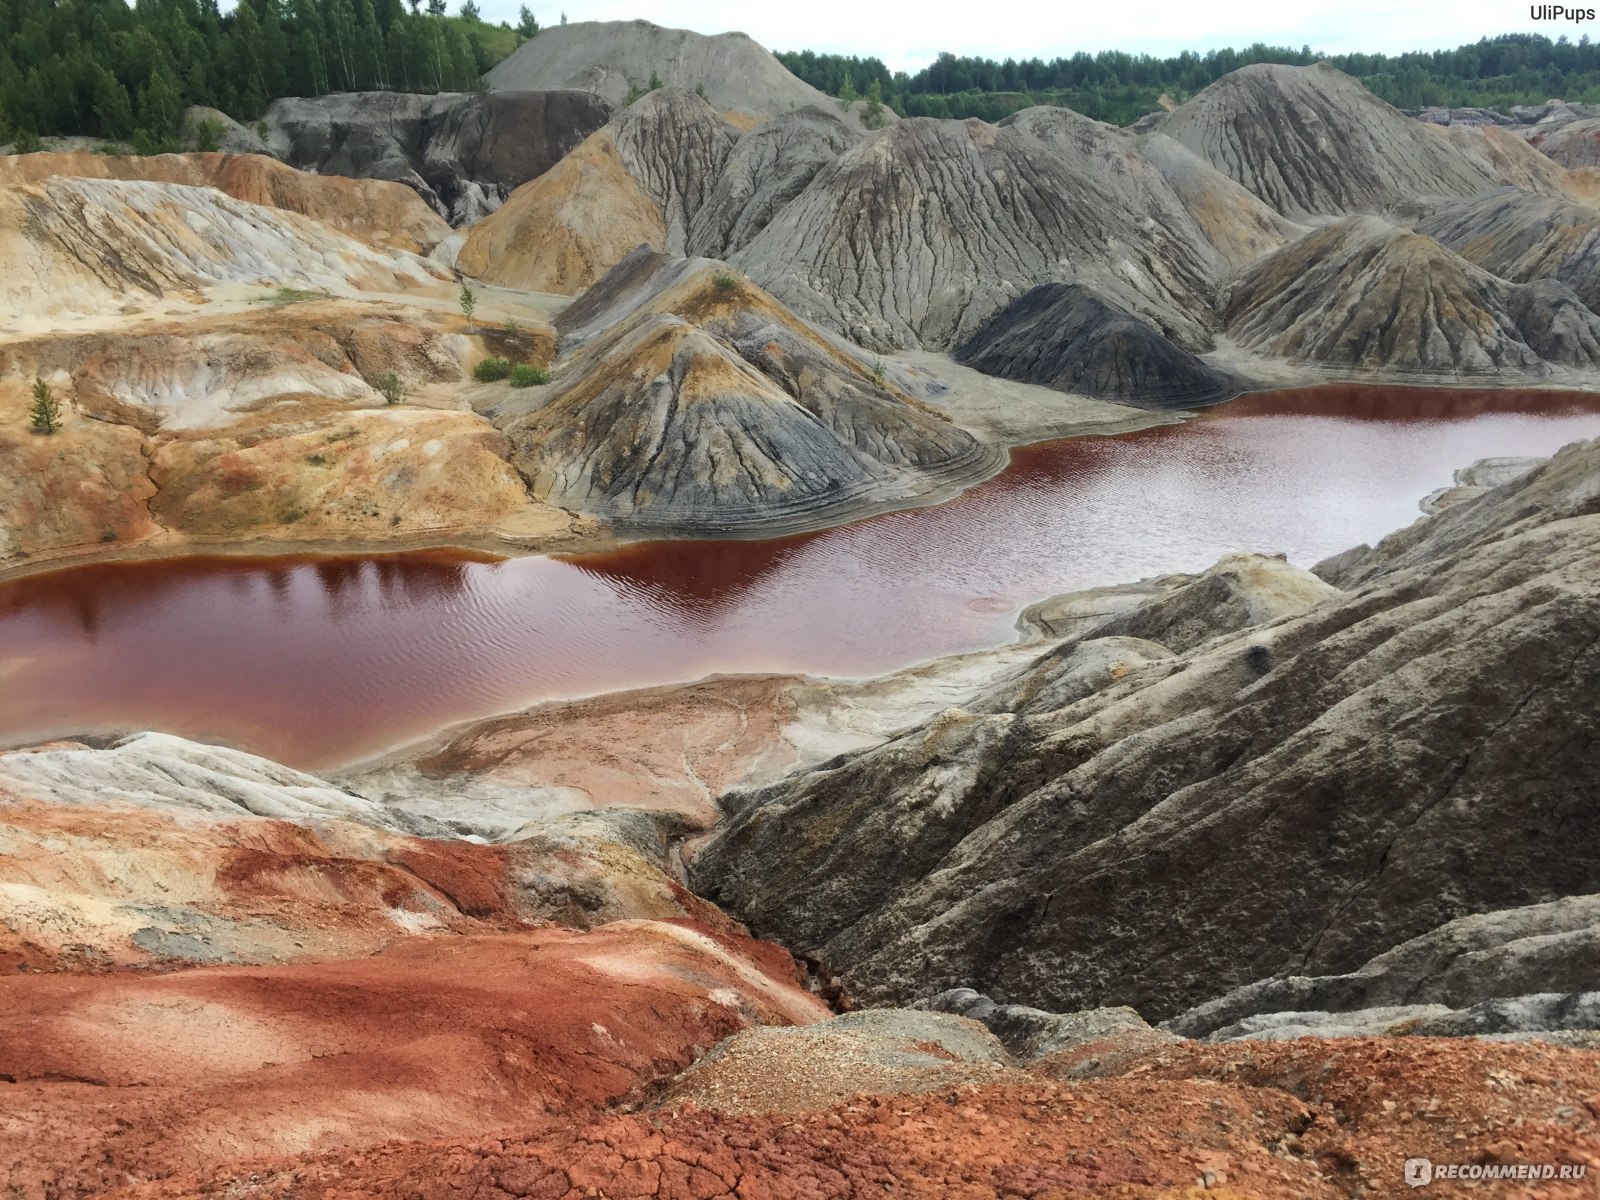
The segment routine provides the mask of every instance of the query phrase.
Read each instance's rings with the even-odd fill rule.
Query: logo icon
[[[1433,1173],[1432,1163],[1428,1158],[1415,1157],[1406,1160],[1404,1164],[1404,1178],[1407,1185],[1413,1188],[1425,1186],[1431,1182]]]

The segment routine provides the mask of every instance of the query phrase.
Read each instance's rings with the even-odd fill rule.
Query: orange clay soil
[[[942,1200],[1040,1200],[1196,1196],[1334,1198],[1405,1195],[1401,1162],[1414,1154],[1442,1162],[1548,1162],[1588,1166],[1583,1182],[1485,1183],[1464,1194],[1458,1184],[1436,1183],[1425,1195],[1593,1197],[1600,1160],[1594,1109],[1600,1106],[1600,1055],[1532,1046],[1442,1040],[1325,1042],[1308,1040],[1274,1045],[1186,1046],[1154,1053],[1130,1075],[1071,1083],[1040,1080],[912,1097],[862,1098],[816,1113],[735,1117],[700,1110],[602,1117],[590,1122],[535,1117],[515,1133],[281,1160],[112,1194],[149,1200],[170,1197],[435,1200],[443,1197],[636,1200],[830,1200],[841,1197],[924,1197]]]
[[[780,949],[685,922],[623,921],[586,933],[551,927],[523,933],[407,939],[370,958],[287,966],[199,968],[172,974],[11,974],[0,985],[0,1197],[96,1197],[116,1186],[187,1170],[216,1171],[237,1158],[367,1146],[393,1138],[477,1137],[489,1129],[525,1127],[553,1113],[589,1117],[642,1086],[682,1069],[717,1041],[751,1023],[806,1023],[827,1015],[821,1003],[800,988],[794,962]]]

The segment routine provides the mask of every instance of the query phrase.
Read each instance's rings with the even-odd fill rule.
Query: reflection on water
[[[1597,401],[1556,395],[1327,388],[1239,400],[1188,424],[1123,437],[1053,443],[1017,451],[1006,474],[939,507],[892,514],[830,531],[765,542],[657,542],[578,559],[535,558],[492,563],[444,552],[361,558],[196,559],[80,567],[0,585],[0,741],[14,744],[67,733],[151,727],[239,745],[298,765],[325,768],[423,735],[444,724],[551,698],[696,678],[714,671],[793,671],[860,676],[1008,639],[1019,608],[1052,592],[1204,567],[1232,548],[1279,552],[1304,565],[1410,522],[1420,496],[1449,482],[1453,468],[1486,455],[1546,454],[1573,439],[1600,434]]]

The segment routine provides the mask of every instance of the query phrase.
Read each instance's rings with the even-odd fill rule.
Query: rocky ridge
[[[1264,592],[1229,566],[1067,638],[1013,678],[882,745],[725,799],[729,819],[692,863],[696,888],[834,972],[864,1002],[903,1002],[955,985],[1062,1011],[1123,1003],[1160,1020],[1272,975],[1340,976],[1400,944],[1463,917],[1596,890],[1582,863],[1543,848],[1543,838],[1581,839],[1594,738],[1580,694],[1596,640],[1592,591],[1598,445],[1571,446],[1545,467],[1318,569],[1346,591],[1332,595],[1287,568],[1269,570],[1274,606],[1256,611],[1195,601],[1208,589]],[[1456,994],[1455,1006],[1504,996]]]

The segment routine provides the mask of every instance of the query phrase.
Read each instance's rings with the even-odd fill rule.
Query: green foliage
[[[707,95],[704,83],[702,82],[696,84],[695,93],[702,99],[706,99]]]
[[[512,364],[505,358],[489,357],[479,361],[473,369],[473,378],[480,382],[492,382],[505,379],[512,371]]]
[[[481,23],[481,11],[474,0],[463,0],[459,12],[460,17],[464,20],[475,23]]]
[[[31,131],[24,129],[17,132],[14,138],[12,149],[15,154],[22,155],[42,152],[44,148],[43,140],[36,134]]]
[[[211,116],[191,123],[189,130],[189,140],[195,149],[202,152],[214,152],[219,151],[224,133],[224,128],[220,121]]]
[[[533,13],[525,4],[520,7],[519,19],[515,30],[523,39],[530,39],[538,35],[539,29],[538,23]]]
[[[505,332],[509,337],[514,338],[518,337],[521,332],[521,325],[514,319],[508,319],[503,326]]]
[[[646,90],[651,91],[658,90],[664,86],[663,82],[656,71],[652,69]]]
[[[869,85],[861,116],[862,122],[867,129],[876,130],[884,124],[885,120],[881,83],[875,78]]]
[[[179,147],[175,141],[154,138],[146,129],[142,128],[135,131],[132,143],[132,150],[135,155],[145,156],[175,152]]]
[[[439,91],[476,89],[484,72],[512,52],[521,39],[517,30],[472,19],[479,0],[467,0],[465,17],[446,16],[443,0],[367,0],[136,0],[0,0],[0,132],[25,131],[47,136],[79,136],[153,147],[177,143],[183,111],[190,106],[212,107],[252,125],[276,97],[365,90]]]
[[[55,434],[61,427],[61,409],[49,386],[40,377],[36,377],[32,386],[32,406],[30,412],[30,423],[34,432],[45,435]]]
[[[530,364],[518,364],[509,370],[509,383],[512,388],[521,388],[544,384],[549,381],[549,373],[545,368]]]
[[[477,295],[470,285],[463,283],[458,296],[458,304],[463,315],[468,323],[469,331],[474,328],[473,324],[477,301]]]
[[[724,272],[716,274],[713,278],[714,286],[721,291],[731,291],[735,289],[737,285],[737,280],[735,276],[729,273]]]
[[[625,98],[625,106],[631,107],[643,94],[636,85],[630,84],[629,90]]]
[[[875,358],[871,366],[870,371],[874,382],[880,386],[884,385],[886,378],[886,370],[884,362],[881,358]]]
[[[402,403],[407,397],[407,391],[401,379],[392,371],[366,380],[368,385],[383,396],[387,405],[396,405]]]
[[[250,302],[278,305],[305,302],[325,298],[328,293],[283,287],[268,296],[259,298]]]
[[[848,110],[859,97],[854,83],[853,76],[847,73],[844,78],[839,90],[838,95],[841,107]]]

